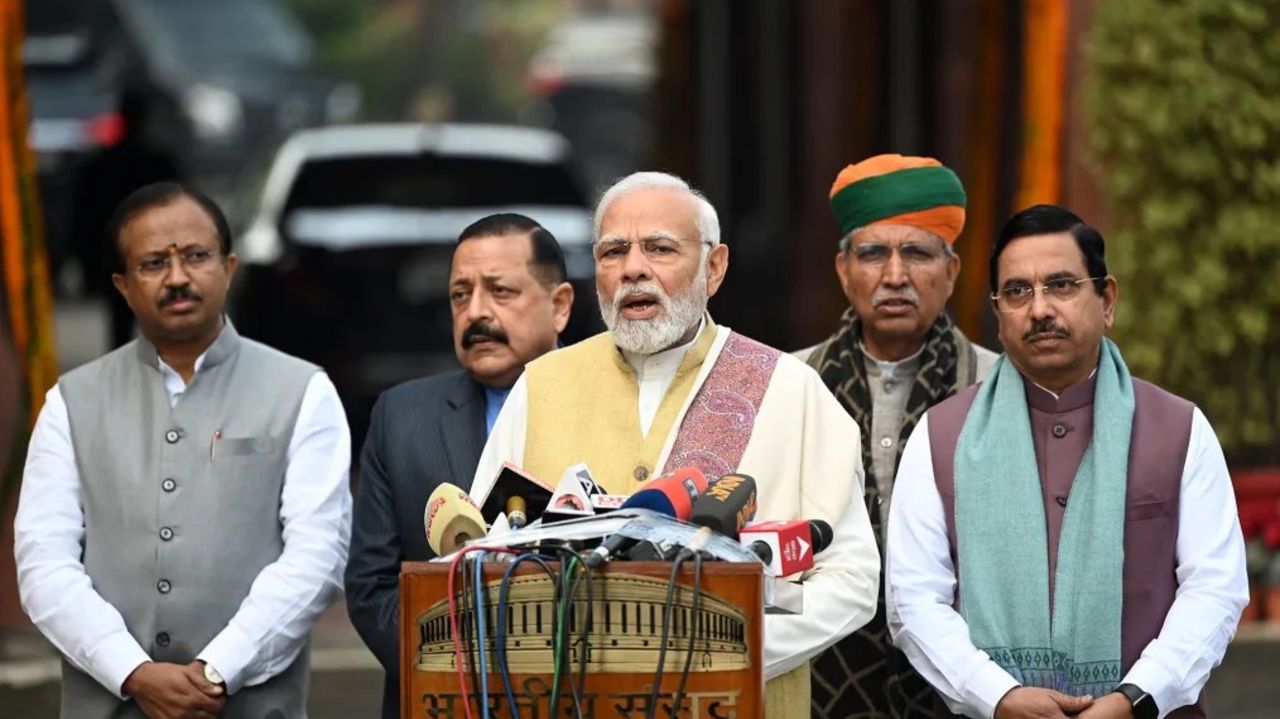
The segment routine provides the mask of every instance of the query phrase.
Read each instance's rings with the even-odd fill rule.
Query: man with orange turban
[[[802,354],[860,427],[863,466],[867,469],[864,498],[881,546],[894,477],[904,444],[926,409],[981,379],[995,362],[996,354],[967,340],[944,311],[960,269],[960,259],[951,248],[964,227],[966,196],[957,174],[934,159],[890,154],[874,156],[839,172],[829,197],[841,237],[835,260],[836,273],[850,305],[836,334]],[[933,716],[934,692],[892,644],[886,628],[883,595],[875,619],[812,661],[811,715],[819,719]]]

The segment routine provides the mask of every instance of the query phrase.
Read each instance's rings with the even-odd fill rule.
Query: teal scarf
[[[1072,695],[1101,695],[1112,691],[1120,681],[1124,514],[1134,397],[1131,378],[1115,344],[1103,338],[1095,390],[1093,437],[1074,478],[1060,536],[1054,602],[1050,609],[1045,511],[1023,380],[1006,356],[1001,356],[978,392],[958,439],[955,460],[955,506],[961,612],[969,627],[971,641],[1023,685],[1054,689]]]

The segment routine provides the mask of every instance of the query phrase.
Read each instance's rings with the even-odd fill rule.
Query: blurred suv
[[[572,317],[562,339],[571,343],[601,329],[595,297],[590,239],[593,217],[569,168],[569,146],[563,138],[546,130],[509,126],[441,124],[343,125],[300,132],[282,146],[269,172],[258,213],[235,249],[242,262],[231,314],[240,332],[326,368],[345,405],[357,450],[365,435],[372,406],[380,392],[399,382],[457,367],[452,341],[448,283],[452,251],[461,230],[479,218],[497,212],[520,212],[540,222],[559,239],[576,296]]]

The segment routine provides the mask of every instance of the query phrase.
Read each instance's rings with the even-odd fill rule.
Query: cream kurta
[[[879,555],[864,503],[859,428],[829,392],[814,370],[788,354],[780,355],[759,408],[755,424],[737,470],[756,479],[758,494],[757,520],[823,519],[835,528],[833,544],[816,557],[815,567],[804,575],[804,614],[765,616],[764,676],[769,680],[806,665],[809,659],[870,620],[875,610],[879,583]],[[472,497],[485,497],[504,462],[523,465],[529,404],[528,387],[523,376],[511,391],[485,446],[471,489]],[[717,334],[673,425],[678,428],[730,335],[728,327],[712,327]],[[788,716],[808,716],[807,675],[804,684],[805,697],[788,696]],[[671,431],[654,466],[663,467],[679,433]],[[556,362],[556,356],[570,348],[539,357],[537,363]],[[785,716],[773,710],[779,697],[771,695],[769,717]],[[580,382],[581,378],[565,377],[565,383]],[[541,479],[555,483],[559,476]]]

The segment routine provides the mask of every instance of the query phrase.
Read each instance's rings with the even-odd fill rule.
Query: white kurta
[[[802,615],[767,615],[765,619],[764,674],[766,681],[794,669],[870,620],[875,612],[879,585],[879,555],[864,502],[859,429],[811,368],[788,354],[781,354],[763,398],[753,431],[737,469],[757,481],[759,520],[818,519],[830,522],[836,532],[831,546],[816,557],[815,567],[804,575],[804,609]],[[515,384],[487,441],[470,491],[473,497],[484,498],[505,461],[519,466],[524,459],[528,403],[527,386],[523,377]],[[716,338],[673,427],[678,428],[730,334],[728,328],[719,325]],[[678,434],[672,430],[655,466],[664,466]]]

